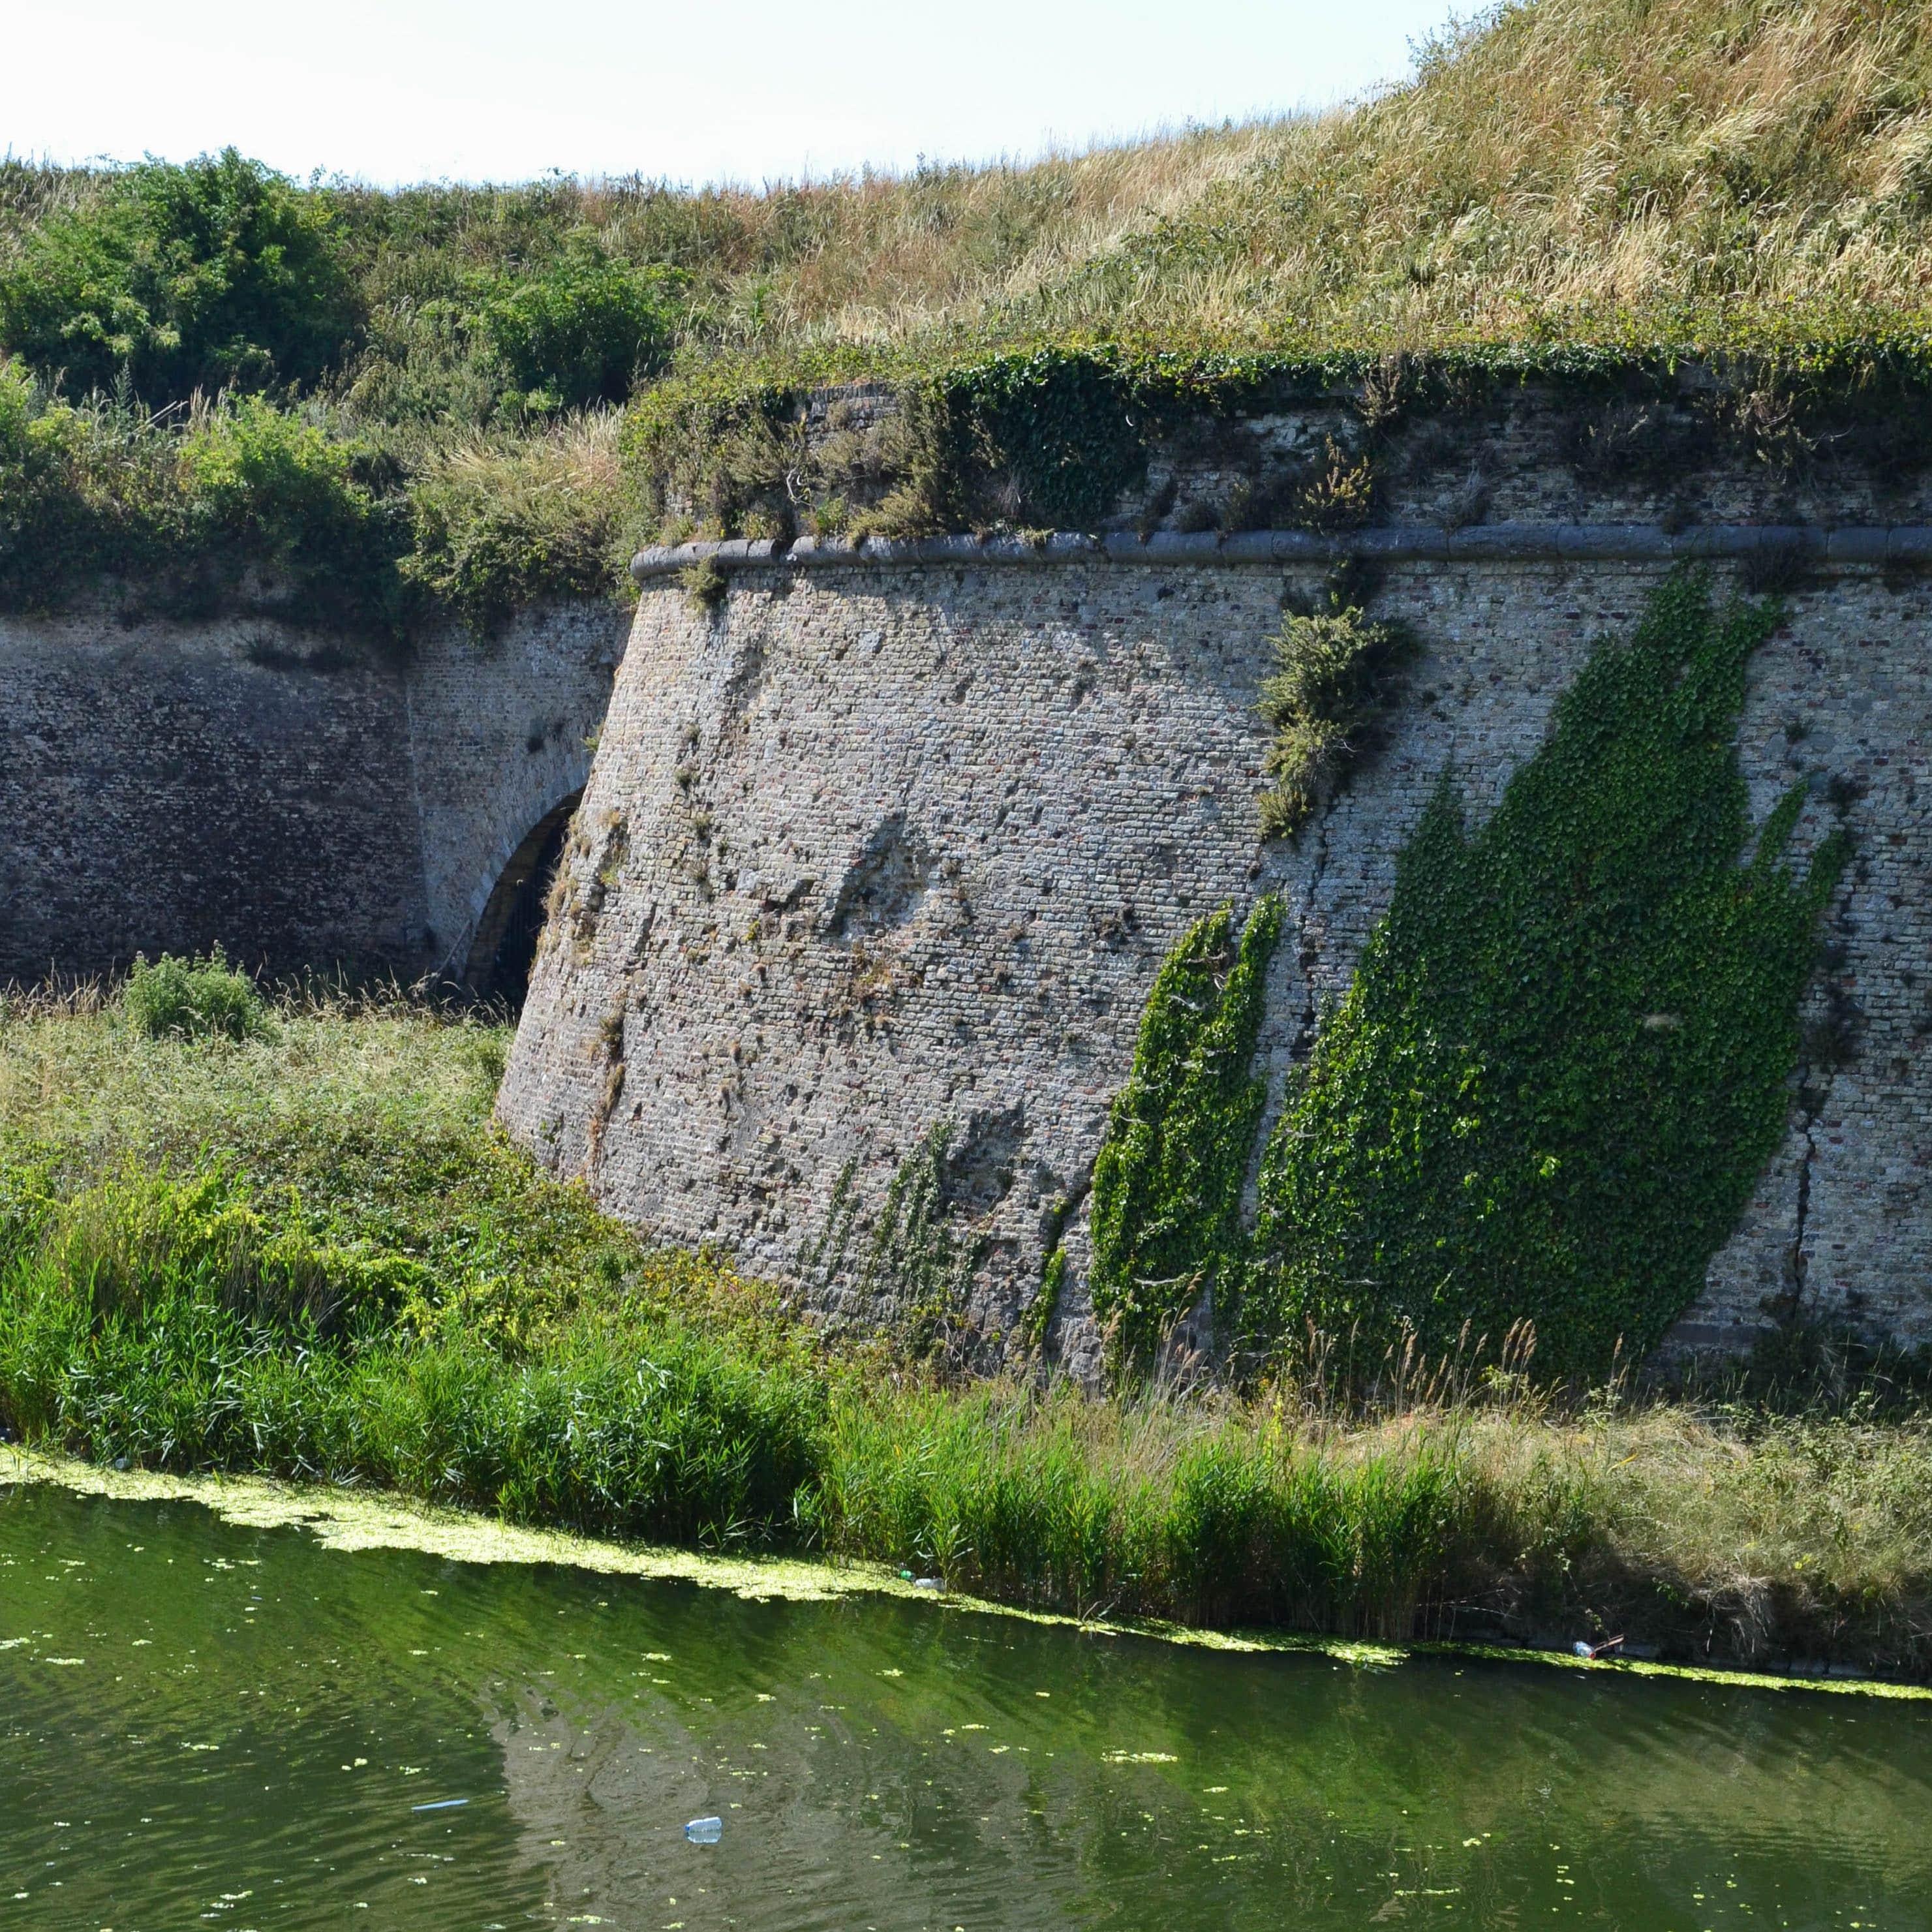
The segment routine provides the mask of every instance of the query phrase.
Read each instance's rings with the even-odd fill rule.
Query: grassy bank
[[[537,598],[620,592],[625,556],[653,536],[845,528],[856,506],[886,533],[976,519],[1085,526],[1111,507],[1135,439],[1166,410],[1210,418],[1321,389],[1358,392],[1370,432],[1402,406],[1534,374],[1625,400],[1661,392],[1687,362],[1714,368],[1726,394],[1706,430],[1798,464],[1858,446],[1892,481],[1922,469],[1932,382],[1932,17],[1924,7],[1825,0],[1775,8],[1728,0],[1518,0],[1428,43],[1406,83],[1345,110],[1168,136],[1019,165],[949,166],[747,190],[628,179],[375,190],[345,182],[290,182],[231,152],[190,164],[62,170],[0,161],[0,608],[54,604],[106,578],[166,611],[265,603],[392,641],[450,616],[484,631]],[[888,382],[905,404],[905,436],[804,452],[791,434],[802,391],[850,376]],[[1012,488],[962,491],[975,451]],[[1390,378],[1397,366],[1440,378],[1436,394]]]
[[[733,1550],[785,1550],[879,1559],[1012,1602],[1060,1610],[1394,1637],[1492,1634],[1567,1641],[1621,1634],[1690,1660],[1829,1659],[1913,1676],[1932,1675],[1932,1429],[1910,1412],[1815,1407],[1808,1413],[1630,1400],[1555,1408],[1502,1377],[1351,1402],[1286,1378],[1246,1400],[1157,1392],[1107,1401],[1018,1383],[950,1386],[883,1343],[830,1341],[714,1258],[650,1252],[500,1142],[487,1118],[506,1041],[500,1028],[388,1003],[290,1004],[210,1037],[147,1036],[123,1010],[15,1003],[0,1023],[0,1418],[16,1436],[140,1468],[242,1470],[379,1486],[542,1523]]]

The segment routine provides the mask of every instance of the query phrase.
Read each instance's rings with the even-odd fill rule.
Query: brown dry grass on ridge
[[[555,214],[598,230],[618,251],[682,263],[699,285],[686,359],[716,350],[1126,334],[1181,346],[1306,342],[1355,348],[1548,334],[1611,314],[1922,311],[1932,277],[1932,11],[1922,0],[1527,0],[1450,28],[1420,50],[1412,80],[1350,109],[1052,155],[1032,164],[939,167],[763,188],[674,191],[634,181],[566,188]],[[486,246],[492,190],[473,194],[476,246]]]
[[[1308,340],[1352,347],[1532,334],[1605,313],[1842,309],[1919,312],[1932,270],[1932,12],[1921,1],[1529,0],[1448,31],[1422,50],[1412,81],[1351,110],[1052,158],[1028,168],[958,169],[726,197],[734,242],[716,264],[716,338],[749,344],[1124,333],[1186,345]]]
[[[694,278],[685,356],[837,344],[974,343],[1070,334],[1131,334],[1180,346],[1316,340],[1345,348],[1539,334],[1606,313],[1838,309],[1918,314],[1932,280],[1932,8],[1915,0],[1526,0],[1450,26],[1421,48],[1408,82],[1336,112],[1192,130],[1042,158],[742,188],[676,188],[641,179],[334,192],[366,256],[363,285],[373,304],[410,308],[457,267],[524,260],[567,232],[593,232],[616,256],[681,266]],[[50,205],[87,194],[88,177],[11,164],[0,182],[0,248]]]

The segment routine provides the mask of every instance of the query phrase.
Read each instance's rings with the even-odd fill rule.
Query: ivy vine
[[[986,1240],[956,1231],[950,1210],[945,1169],[955,1131],[950,1121],[935,1123],[902,1160],[894,1172],[860,1272],[857,1289],[867,1303],[892,1310],[893,1324],[913,1353],[923,1356],[942,1347],[956,1328],[974,1270],[984,1256]]]
[[[1240,1331],[1260,1343],[1309,1321],[1330,1332],[1416,1330],[1425,1346],[1451,1343],[1466,1322],[1496,1337],[1520,1318],[1535,1323],[1540,1366],[1559,1373],[1600,1374],[1618,1347],[1640,1357],[1692,1303],[1784,1131],[1799,1042],[1797,1006],[1815,958],[1816,922],[1847,854],[1842,831],[1824,841],[1801,876],[1781,862],[1804,799],[1802,787],[1784,796],[1754,839],[1735,742],[1749,656],[1777,622],[1777,607],[1737,603],[1716,614],[1702,574],[1680,571],[1657,592],[1628,646],[1605,641],[1558,704],[1552,736],[1514,776],[1488,824],[1472,834],[1455,788],[1446,780],[1400,862],[1390,908],[1292,1089],[1264,1159]]]
[[[1270,894],[1256,904],[1236,944],[1232,908],[1225,906],[1194,924],[1164,962],[1148,998],[1129,1081],[1114,1101],[1093,1180],[1091,1293],[1095,1312],[1112,1330],[1117,1358],[1128,1367],[1144,1364],[1168,1328],[1220,1283],[1238,1282],[1246,1251],[1240,1204],[1266,1097],[1266,1082],[1253,1076],[1251,1064],[1264,1009],[1264,975],[1282,926],[1282,902]]]

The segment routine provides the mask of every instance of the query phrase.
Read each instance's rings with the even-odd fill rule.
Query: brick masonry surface
[[[233,958],[278,973],[334,967],[460,976],[470,938],[512,853],[544,814],[581,788],[622,640],[623,620],[608,607],[571,607],[530,614],[487,646],[454,633],[425,638],[395,662],[260,619],[124,625],[105,607],[55,617],[0,619],[0,983],[116,970],[134,955],[224,946]]]
[[[717,611],[694,608],[673,580],[647,581],[566,861],[568,890],[547,933],[499,1107],[512,1134],[626,1218],[668,1240],[724,1243],[748,1269],[791,1280],[825,1316],[874,1321],[902,1312],[867,1300],[860,1262],[895,1172],[937,1124],[952,1129],[946,1179],[953,1222],[984,1245],[969,1310],[982,1336],[1010,1335],[1063,1217],[1070,1268],[1054,1350],[1078,1373],[1094,1370],[1097,1345],[1084,1304],[1085,1192],[1110,1101],[1126,1076],[1147,992],[1161,958],[1202,912],[1278,887],[1289,905],[1262,1046],[1274,1094],[1387,903],[1394,859],[1446,768],[1480,815],[1546,734],[1553,701],[1603,633],[1627,632],[1663,566],[1635,562],[1402,562],[1390,567],[1374,610],[1411,624],[1424,648],[1390,741],[1298,842],[1262,847],[1255,832],[1265,736],[1253,706],[1286,592],[1315,593],[1320,568],[1096,560],[744,572]],[[1758,817],[1794,782],[1810,786],[1798,854],[1844,816],[1857,837],[1810,1016],[1850,1021],[1848,1052],[1794,1082],[1791,1132],[1680,1334],[1700,1344],[1746,1339],[1780,1299],[1912,1341],[1932,1341],[1932,978],[1928,747],[1932,739],[1932,596],[1921,578],[1843,570],[1814,578],[1754,663],[1740,749]]]

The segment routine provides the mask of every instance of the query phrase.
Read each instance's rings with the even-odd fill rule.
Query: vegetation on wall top
[[[13,259],[0,274],[0,343],[79,394],[125,382],[138,393],[163,401],[218,389],[314,382],[338,361],[364,320],[359,293],[338,242],[329,205],[231,150],[178,167],[152,161],[104,176],[96,195],[56,203],[20,234]]]

